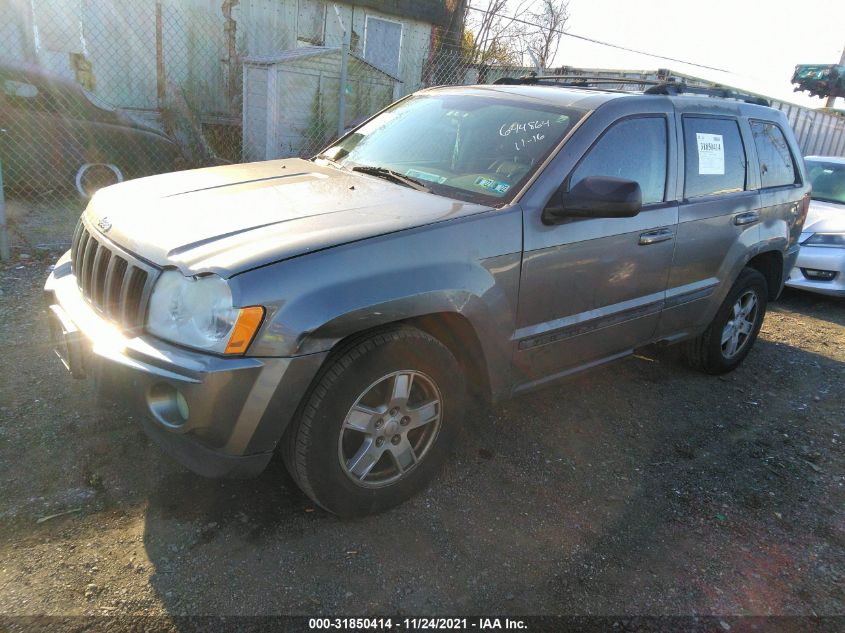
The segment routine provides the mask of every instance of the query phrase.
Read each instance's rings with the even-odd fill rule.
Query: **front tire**
[[[353,341],[335,355],[317,377],[316,383],[284,439],[284,460],[289,471],[302,490],[316,503],[328,511],[343,516],[358,516],[382,511],[399,504],[426,486],[443,462],[454,444],[457,428],[463,414],[465,395],[465,382],[459,363],[447,348],[435,338],[415,328],[397,327],[378,332]]]
[[[704,372],[716,375],[727,373],[738,367],[745,358],[756,340],[766,312],[768,292],[766,278],[758,271],[751,268],[744,268],[711,323],[702,335],[685,343],[685,357],[691,366]]]

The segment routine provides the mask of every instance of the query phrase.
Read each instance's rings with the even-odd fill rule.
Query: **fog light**
[[[189,409],[186,399],[176,388],[166,383],[159,383],[151,387],[147,395],[147,401],[150,411],[154,418],[166,426],[173,428],[181,428],[189,419]]]
[[[836,277],[837,273],[836,271],[821,270],[817,269],[801,268],[802,273],[808,280],[829,281]]]
[[[178,411],[182,418],[187,421],[189,417],[189,408],[187,402],[181,392],[180,393],[177,389],[176,394],[176,403]]]

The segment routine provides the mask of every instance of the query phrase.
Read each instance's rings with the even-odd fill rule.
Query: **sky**
[[[823,107],[824,100],[793,91],[790,81],[795,65],[801,63],[838,63],[845,43],[845,0],[756,1],[748,0],[570,0],[567,31],[631,48],[682,59],[727,70],[727,73],[703,69],[563,37],[554,65],[596,68],[646,69],[668,68],[809,107]],[[485,6],[485,0],[473,0],[473,6]],[[845,99],[839,98],[835,107],[845,107]]]

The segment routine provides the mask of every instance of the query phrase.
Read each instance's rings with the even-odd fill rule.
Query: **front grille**
[[[83,296],[97,311],[126,329],[143,328],[147,302],[155,279],[154,270],[138,261],[97,237],[80,221],[75,230],[71,247],[71,267]]]

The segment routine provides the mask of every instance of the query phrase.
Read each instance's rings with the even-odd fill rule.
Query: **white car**
[[[787,286],[832,296],[845,297],[845,158],[837,157],[810,156],[804,159],[812,185],[812,199],[800,239],[801,248],[796,263],[786,282]]]

